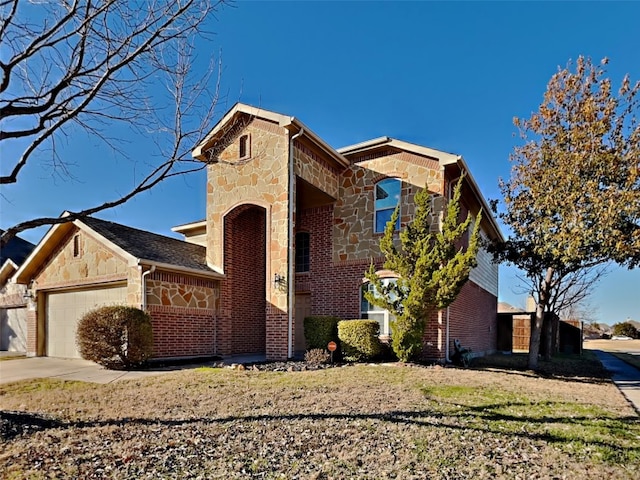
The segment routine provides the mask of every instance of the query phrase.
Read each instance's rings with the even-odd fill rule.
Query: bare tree
[[[562,320],[575,319],[580,319],[588,322],[594,320],[593,315],[594,308],[589,304],[589,298],[598,283],[608,272],[608,265],[588,266],[582,269],[565,271],[558,269],[553,272],[549,284],[545,284],[545,278],[546,272],[533,271],[517,277],[520,282],[516,289],[517,293],[531,294],[538,304],[543,288],[547,288],[549,300],[544,307],[544,313],[556,313]],[[553,326],[551,322],[546,322],[546,340],[545,351],[548,358],[552,352],[552,330]]]
[[[20,232],[35,227],[71,221],[124,203],[136,195],[148,190],[167,178],[203,168],[204,163],[193,163],[189,151],[210,129],[215,107],[219,99],[219,65],[212,62],[202,76],[194,77],[192,73],[195,40],[207,36],[206,26],[222,5],[222,1],[198,0],[150,0],[143,2],[131,2],[127,0],[70,0],[55,2],[31,2],[15,0],[0,0],[0,150],[10,146],[21,154],[8,158],[3,154],[0,185],[18,184],[25,173],[25,166],[32,163],[68,174],[69,162],[58,154],[57,142],[80,131],[100,140],[119,154],[127,156],[121,139],[111,137],[109,132],[114,123],[124,123],[134,134],[153,140],[159,160],[147,166],[148,170],[128,192],[113,199],[72,212],[68,216],[35,218],[7,228],[0,239],[3,244]]]

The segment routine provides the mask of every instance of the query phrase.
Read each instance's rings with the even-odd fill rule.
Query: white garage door
[[[18,307],[16,308],[4,308],[0,309],[0,350],[22,352],[26,351],[26,307]]]
[[[78,321],[86,312],[99,306],[121,304],[125,304],[126,294],[126,286],[117,287],[53,293],[47,294],[47,355],[52,357],[75,358],[80,358],[76,345],[76,329]]]

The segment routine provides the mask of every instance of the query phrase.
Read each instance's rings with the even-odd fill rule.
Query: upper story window
[[[295,239],[295,269],[296,273],[308,272],[310,269],[310,234],[307,232],[297,232]]]
[[[245,158],[250,156],[250,140],[249,135],[242,135],[239,140],[239,157],[240,159]]]
[[[387,223],[389,222],[396,207],[400,203],[401,181],[395,178],[388,178],[377,183],[375,189],[375,233],[383,233]],[[398,217],[397,223],[395,228],[397,231],[400,227],[400,217]]]

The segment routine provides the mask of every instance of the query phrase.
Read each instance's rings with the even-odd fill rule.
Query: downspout
[[[445,363],[450,363],[450,333],[449,329],[450,323],[450,307],[447,307],[446,312],[446,316],[445,339],[446,343],[445,350]]]
[[[147,297],[146,278],[149,274],[153,273],[156,269],[156,265],[152,265],[150,269],[142,273],[141,279],[142,287],[142,310],[146,312],[147,306]],[[139,267],[142,269],[142,266]]]
[[[294,154],[293,146],[294,140],[303,135],[304,131],[302,126],[298,132],[290,138],[289,144],[288,199],[288,253],[287,257],[288,267],[288,277],[287,281],[288,293],[287,303],[288,319],[288,351],[287,358],[293,358],[293,319],[294,293],[294,240],[293,236],[294,228],[295,209],[294,186],[295,177],[294,168]]]

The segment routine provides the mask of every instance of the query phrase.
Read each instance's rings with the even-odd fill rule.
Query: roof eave
[[[137,264],[139,265],[154,266],[159,269],[166,271],[189,274],[191,276],[196,276],[219,280],[225,279],[227,277],[223,274],[212,270],[208,271],[199,269],[181,266],[152,260],[142,259],[137,259]]]
[[[199,229],[206,228],[206,220],[202,220],[200,221],[194,222],[173,227],[170,229],[174,232],[183,234],[190,231]]]
[[[458,155],[455,162],[447,162],[445,165],[456,163],[465,174],[465,178],[470,186],[483,211],[485,212],[484,218],[488,220],[495,231],[499,241],[504,242],[505,239],[488,203],[482,194],[480,189],[472,175],[463,157]]]
[[[328,144],[320,137],[296,117],[289,117],[288,123],[279,125],[292,131],[291,126],[295,127],[296,131],[303,131],[303,136],[307,137],[325,153],[329,155],[333,160],[343,167],[351,166],[349,160]]]
[[[350,163],[345,157],[330,146],[310,129],[295,117],[285,115],[275,112],[258,108],[242,103],[236,103],[222,118],[199,144],[192,150],[192,157],[202,161],[207,161],[205,152],[206,148],[215,140],[217,135],[221,132],[228,123],[233,121],[235,116],[241,114],[245,114],[268,120],[276,123],[280,126],[289,130],[294,130],[298,131],[302,128],[305,136],[313,141],[317,146],[331,157],[335,161],[346,168]]]
[[[6,285],[6,283],[13,275],[18,269],[18,267],[14,261],[8,258],[0,268],[0,286]]]
[[[16,283],[24,284],[28,284],[32,276],[39,266],[53,251],[55,247],[59,242],[73,227],[73,222],[68,222],[60,223],[52,226],[40,241],[35,248],[18,269],[15,275]],[[65,217],[66,211],[63,215]]]

